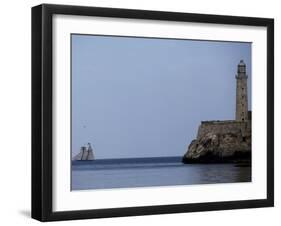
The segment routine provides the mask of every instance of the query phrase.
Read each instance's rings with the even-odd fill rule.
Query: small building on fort
[[[199,127],[196,139],[191,142],[186,153],[183,158],[183,163],[217,163],[240,162],[251,162],[251,111],[248,111],[247,81],[248,77],[246,73],[246,66],[242,59],[237,67],[236,82],[236,105],[235,120],[226,120],[202,121]]]

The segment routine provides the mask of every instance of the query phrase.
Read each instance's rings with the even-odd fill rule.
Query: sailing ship
[[[94,160],[94,157],[93,148],[92,148],[90,143],[88,143],[87,146],[83,146],[80,148],[80,152],[72,159],[76,161],[87,160]]]

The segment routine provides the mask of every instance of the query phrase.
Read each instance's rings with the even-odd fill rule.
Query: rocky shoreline
[[[197,139],[192,141],[188,148],[188,149],[182,160],[182,162],[187,164],[192,163],[233,163],[246,166],[251,164],[251,137],[247,136],[247,137],[242,136],[239,132],[233,133],[234,132],[220,133],[214,133],[210,132],[210,133],[205,134]]]

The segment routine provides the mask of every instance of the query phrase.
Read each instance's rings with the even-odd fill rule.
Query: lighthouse
[[[248,77],[246,73],[246,65],[243,60],[240,60],[240,62],[237,67],[236,82],[236,121],[244,121],[248,120],[248,106],[247,87],[247,81]]]

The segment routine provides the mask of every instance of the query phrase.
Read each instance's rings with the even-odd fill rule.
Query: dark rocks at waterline
[[[206,134],[198,139],[192,141],[188,148],[187,152],[182,159],[183,163],[235,163],[239,165],[243,164],[243,165],[251,166],[251,148],[250,137],[247,137],[247,139],[241,138],[241,134],[228,132],[226,133],[213,133],[211,132]]]
[[[209,153],[201,157],[197,158],[189,158],[183,157],[182,162],[186,164],[196,163],[203,164],[223,163],[232,163],[237,164],[234,166],[241,167],[250,167],[251,165],[251,154],[241,153],[238,152],[233,155],[234,156],[223,157],[218,155],[214,155],[211,153]]]

